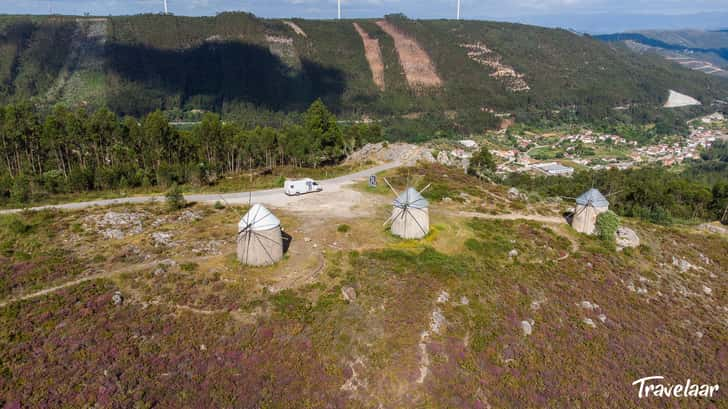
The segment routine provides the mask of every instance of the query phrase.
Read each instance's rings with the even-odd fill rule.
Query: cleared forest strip
[[[388,21],[380,20],[376,24],[394,40],[395,46],[404,72],[408,83],[412,88],[431,87],[442,87],[442,81],[438,75],[429,56],[419,44],[413,39],[403,33]]]
[[[291,21],[284,21],[284,25],[285,24],[291,28],[295,33],[305,38],[307,38],[308,37],[304,30],[299,26],[295,23]]]
[[[365,50],[365,55],[371,69],[373,80],[376,85],[381,91],[385,91],[384,69],[384,65],[379,40],[371,37],[360,25],[355,22],[353,24],[363,42]]]

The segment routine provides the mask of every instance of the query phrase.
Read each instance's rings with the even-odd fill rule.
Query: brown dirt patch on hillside
[[[381,20],[376,24],[393,39],[403,69],[409,85],[414,88],[429,87],[442,87],[442,81],[436,72],[434,65],[426,52],[416,41],[405,34],[388,21]]]
[[[378,39],[373,38],[358,24],[354,21],[353,25],[361,38],[365,49],[365,55],[371,70],[374,83],[381,91],[385,91],[384,68],[384,64]]]
[[[303,29],[295,23],[291,21],[284,21],[284,25],[285,24],[291,28],[295,33],[302,37],[307,38],[307,35]]]

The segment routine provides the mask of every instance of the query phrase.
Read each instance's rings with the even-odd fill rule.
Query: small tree
[[[619,226],[619,218],[615,213],[611,211],[607,211],[598,215],[596,221],[596,227],[597,233],[600,239],[607,243],[611,243],[615,241],[615,234]]]
[[[30,183],[29,179],[23,175],[20,175],[15,178],[10,194],[12,200],[19,203],[27,203],[30,199],[31,194]]]
[[[496,164],[491,154],[487,148],[483,147],[477,152],[473,156],[470,161],[468,169],[468,173],[482,178],[490,178],[494,173],[496,169]]]
[[[186,206],[186,202],[183,194],[177,183],[173,183],[171,187],[166,194],[166,200],[169,210],[172,211],[180,210]]]

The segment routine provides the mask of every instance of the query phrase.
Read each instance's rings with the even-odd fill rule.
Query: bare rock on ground
[[[151,235],[154,242],[155,247],[172,247],[174,244],[172,240],[173,236],[171,233],[165,232],[155,232]]]
[[[625,248],[637,248],[640,244],[640,239],[634,230],[626,227],[619,227],[615,233],[617,248],[620,251]]]
[[[368,144],[352,154],[348,161],[353,163],[370,161],[383,162],[400,161],[405,165],[414,165],[418,162],[434,163],[437,160],[433,157],[431,149],[421,146],[404,143],[393,143],[391,144],[379,142],[381,143]]]
[[[534,322],[533,320],[523,320],[525,321],[521,321],[521,328],[524,336],[529,336],[532,334]]]
[[[594,322],[591,318],[584,318],[583,321],[584,324],[592,328],[596,328],[596,324]]]
[[[348,302],[352,302],[356,300],[357,296],[355,289],[347,286],[348,287],[343,287],[341,290],[343,299]]]
[[[121,292],[120,291],[116,291],[113,295],[112,298],[112,303],[115,305],[121,305],[123,302],[123,296]]]
[[[102,215],[94,215],[86,217],[86,222],[95,226],[99,234],[108,239],[121,239],[127,236],[141,233],[143,230],[143,221],[147,214],[140,212],[121,213],[119,212],[110,211]]]

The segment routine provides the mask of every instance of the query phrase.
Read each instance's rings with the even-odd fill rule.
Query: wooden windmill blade
[[[249,230],[246,234],[246,238],[247,244],[246,242],[245,260],[244,264],[248,265],[249,260],[250,248],[250,247],[252,232]]]
[[[227,202],[223,195],[219,194],[218,195],[218,196],[222,201],[225,205],[225,206],[234,210],[238,215],[238,216],[242,218],[244,215],[239,209],[230,205],[231,204]]]
[[[412,218],[415,222],[419,228],[420,228],[424,235],[427,235],[428,233],[428,231],[424,229],[424,228],[413,214],[412,217]]]
[[[618,194],[623,192],[625,190],[623,189],[618,191],[610,193],[609,192],[606,196],[605,194],[606,197],[610,197]]]
[[[258,241],[258,243],[264,251],[267,256],[272,264],[275,264],[275,260],[260,240],[260,238],[258,234],[256,233],[252,233],[254,234],[254,238]]]
[[[404,209],[400,209],[399,213],[398,214],[394,214],[394,213],[387,219],[383,225],[384,226],[385,226],[391,222],[392,222],[402,215],[402,214],[404,211]]]
[[[400,194],[395,190],[387,179],[386,177],[383,179],[387,185],[392,191],[395,195],[397,197],[399,197]]]
[[[575,218],[580,215],[588,209],[586,208],[593,207],[593,205],[591,201],[590,201],[585,205],[583,205],[581,209],[579,211],[575,211],[573,218]]]

